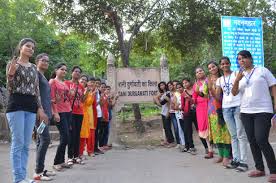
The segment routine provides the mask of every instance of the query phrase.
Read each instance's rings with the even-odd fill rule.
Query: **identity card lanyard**
[[[249,75],[249,77],[246,77],[247,75],[245,77],[246,79],[246,84],[248,85],[251,78],[254,72],[256,67],[255,66]]]
[[[228,81],[226,84],[225,76],[223,76],[226,89],[226,95],[229,96],[230,92],[230,81],[231,75],[230,73]]]

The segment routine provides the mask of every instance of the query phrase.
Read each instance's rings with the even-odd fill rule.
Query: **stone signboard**
[[[160,81],[160,69],[158,68],[117,68],[116,77],[117,81],[116,83],[117,93],[119,97],[119,102],[126,103],[152,102],[153,98],[153,96],[157,95],[158,91],[158,84]]]

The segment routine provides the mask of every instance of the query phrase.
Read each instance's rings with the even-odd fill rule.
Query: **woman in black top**
[[[35,41],[29,38],[24,38],[26,39],[21,40],[18,46],[19,52],[19,58],[14,57],[11,62],[8,63],[6,71],[7,79],[7,85],[9,93],[8,105],[7,109],[6,114],[11,132],[12,137],[11,150],[11,158],[13,173],[13,183],[24,182],[34,182],[26,179],[27,172],[26,169],[28,157],[29,148],[30,142],[31,144],[32,131],[34,127],[36,118],[36,113],[38,113],[38,119],[41,120],[48,121],[47,117],[43,110],[40,99],[39,88],[38,76],[36,66],[29,61],[30,57],[33,55],[35,46]]]

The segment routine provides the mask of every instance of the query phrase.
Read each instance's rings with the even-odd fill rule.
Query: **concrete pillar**
[[[163,81],[167,82],[171,79],[169,77],[169,73],[168,62],[166,56],[163,54],[160,59],[160,75],[161,81]]]
[[[120,139],[118,135],[118,129],[120,129],[120,124],[116,119],[117,113],[120,109],[121,108],[119,103],[117,103],[114,107],[112,111],[112,117],[110,129],[109,139],[109,143],[111,143],[114,148],[119,147],[121,146],[120,141]],[[107,86],[108,84],[111,88],[111,92],[114,96],[115,95],[117,94],[116,77],[116,68],[114,62],[115,64],[115,59],[113,54],[109,53],[108,55],[107,62]]]

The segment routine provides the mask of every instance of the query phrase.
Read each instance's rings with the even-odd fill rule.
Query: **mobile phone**
[[[37,127],[37,132],[38,134],[42,134],[46,126],[46,125],[44,121],[45,120],[41,121],[41,122],[38,128]]]

